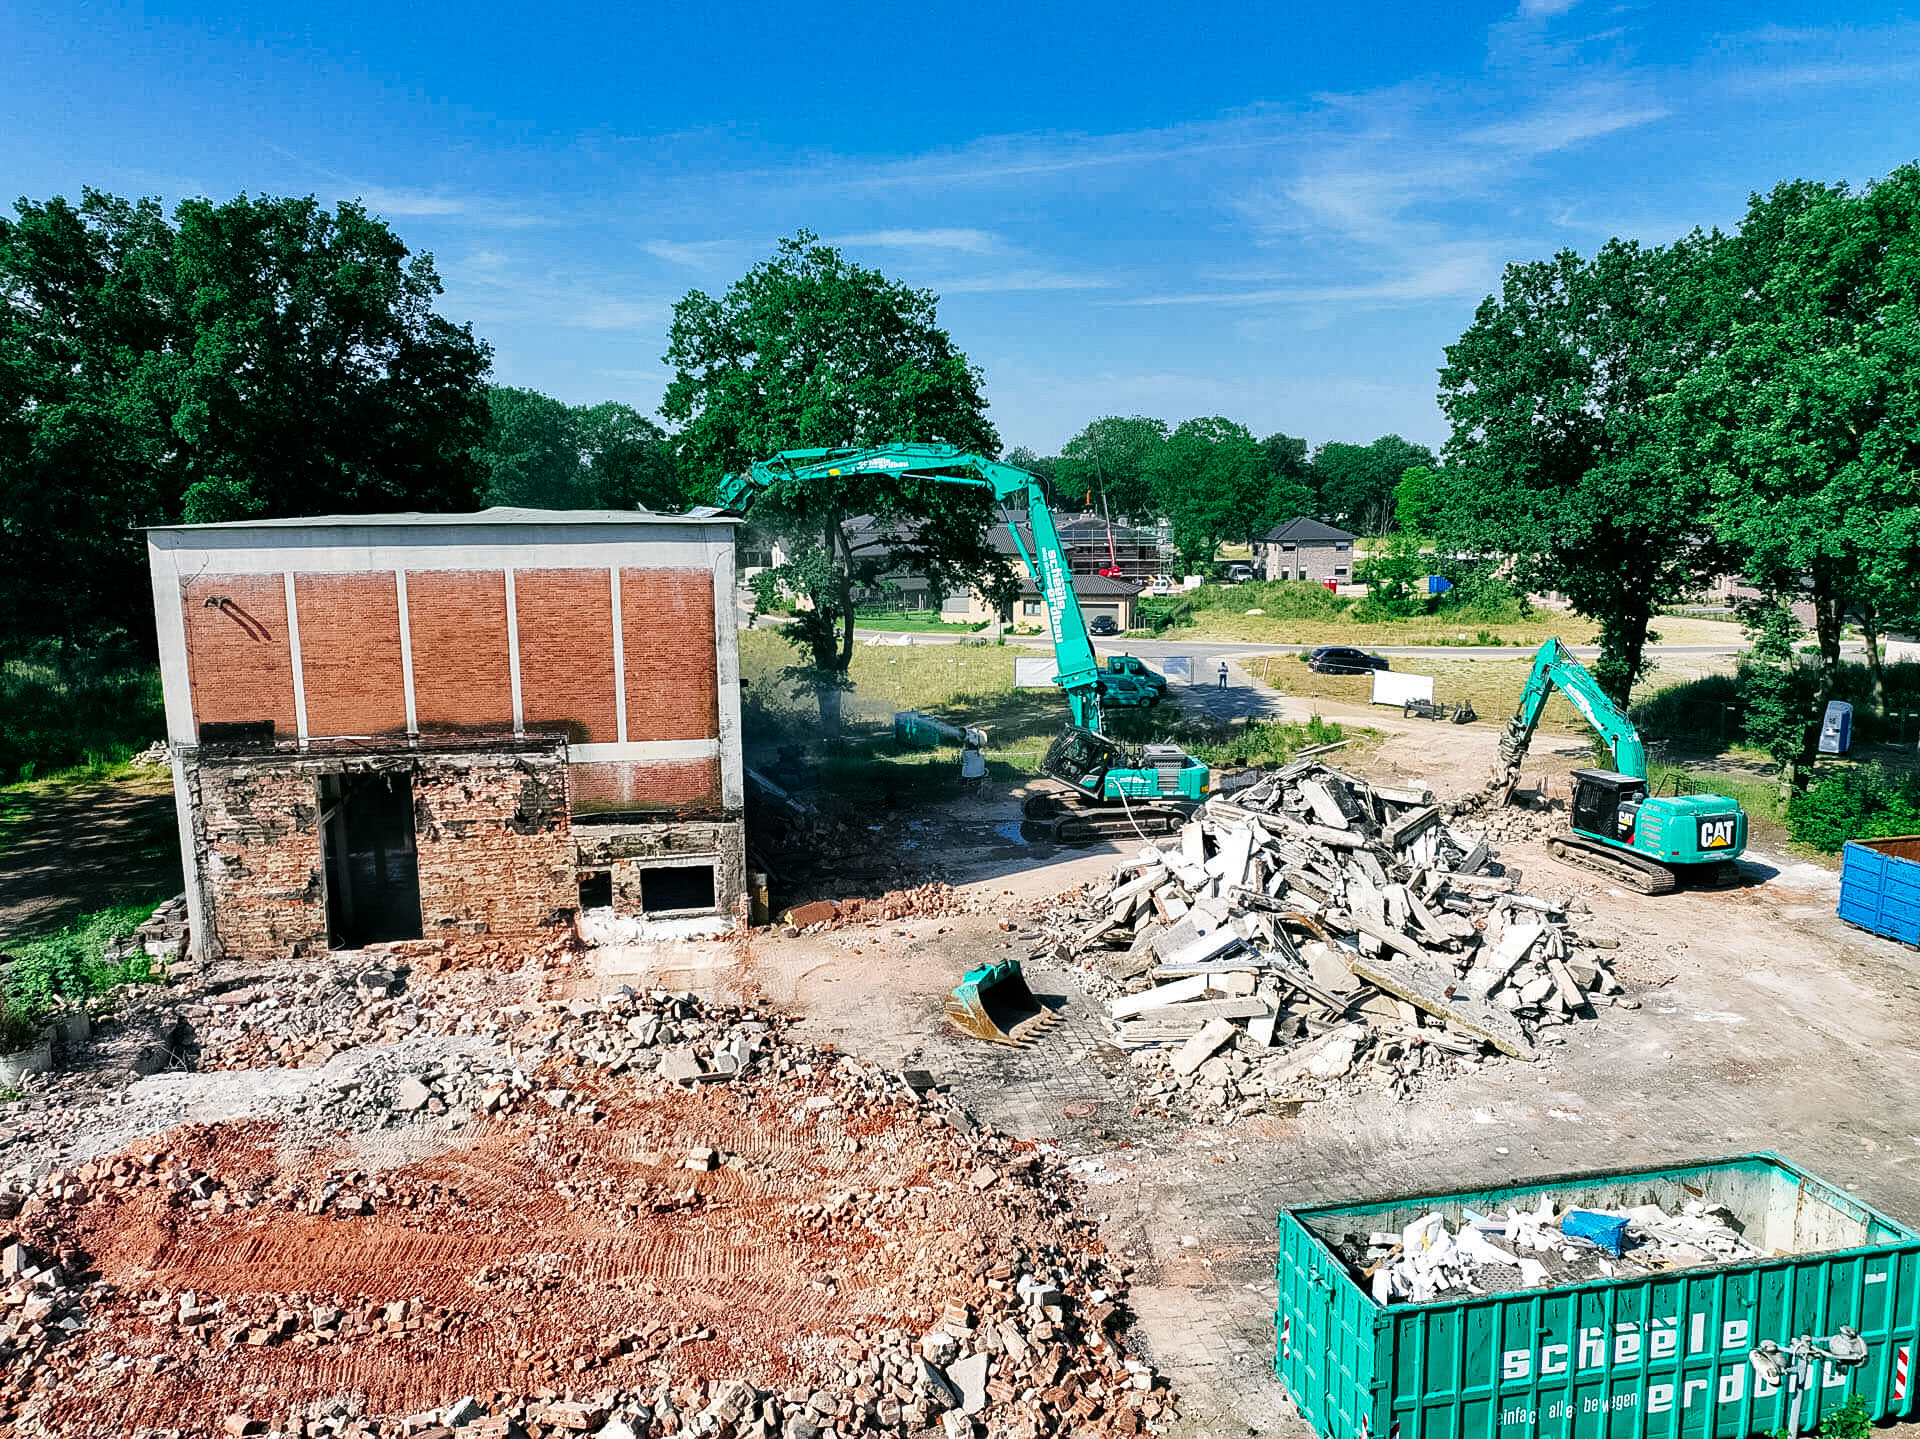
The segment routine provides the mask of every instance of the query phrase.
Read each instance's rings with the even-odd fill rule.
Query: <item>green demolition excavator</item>
[[[1109,836],[1171,833],[1187,820],[1211,787],[1209,767],[1172,744],[1129,745],[1106,732],[1105,709],[1148,702],[1133,695],[1146,688],[1119,669],[1103,669],[1088,635],[1065,554],[1041,481],[1022,469],[941,444],[900,444],[872,447],[786,450],[723,482],[718,499],[723,509],[744,514],[756,495],[787,480],[821,476],[902,475],[990,491],[1001,508],[1024,509],[1032,545],[1013,521],[1007,526],[1041,596],[1056,657],[1056,683],[1066,696],[1070,722],[1043,757],[1042,773],[1068,787],[1078,804],[1044,792],[1028,798],[1022,817],[1061,842],[1076,843]],[[1108,691],[1122,683],[1132,687],[1124,698]]]
[[[1570,827],[1548,837],[1549,852],[1563,862],[1599,872],[1645,894],[1672,892],[1683,879],[1722,888],[1740,883],[1736,860],[1747,842],[1747,817],[1734,799],[1706,793],[1649,796],[1645,748],[1631,720],[1557,638],[1540,647],[1516,712],[1503,736],[1489,793],[1495,803],[1504,804],[1510,797],[1550,690],[1558,688],[1601,736],[1613,754],[1615,770],[1576,769]]]
[[[903,475],[990,491],[1000,508],[1024,508],[1032,546],[1011,519],[1008,528],[1043,600],[1056,659],[1055,681],[1066,697],[1070,722],[1045,753],[1042,772],[1066,786],[1076,803],[1050,793],[1032,794],[1023,805],[1023,820],[1063,842],[1081,842],[1109,835],[1172,833],[1188,820],[1211,786],[1209,767],[1172,744],[1129,745],[1105,732],[1104,709],[1152,705],[1162,692],[1122,666],[1102,667],[1089,638],[1064,550],[1040,480],[1022,469],[941,444],[894,444],[880,447],[786,450],[723,482],[719,496],[722,508],[743,514],[754,496],[787,480],[822,476]],[[1031,992],[1015,959],[968,971],[945,1004],[947,1017],[963,1034],[1019,1046],[1051,1026],[1056,1015]]]

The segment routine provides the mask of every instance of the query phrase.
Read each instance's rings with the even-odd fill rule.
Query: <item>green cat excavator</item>
[[[1600,735],[1613,754],[1614,770],[1575,769],[1570,827],[1548,837],[1548,850],[1560,861],[1593,870],[1645,894],[1672,892],[1683,879],[1716,887],[1738,885],[1741,876],[1735,861],[1747,842],[1747,817],[1734,799],[1703,792],[1662,797],[1649,795],[1645,748],[1632,722],[1563,644],[1555,638],[1540,647],[1518,706],[1501,741],[1498,760],[1487,788],[1493,803],[1504,804],[1511,795],[1549,693],[1557,687]]]
[[[1007,526],[1042,598],[1056,658],[1055,682],[1066,695],[1070,723],[1050,746],[1042,762],[1042,773],[1066,786],[1078,804],[1045,792],[1028,797],[1022,818],[1060,841],[1074,843],[1110,836],[1172,833],[1189,818],[1210,787],[1209,767],[1172,744],[1130,745],[1105,732],[1104,710],[1146,700],[1108,696],[1110,684],[1146,688],[1119,668],[1103,669],[1088,636],[1064,550],[1040,480],[1025,470],[947,445],[902,443],[872,447],[786,450],[722,482],[718,498],[723,509],[743,514],[757,494],[793,479],[871,475],[904,476],[990,491],[999,507],[1024,509],[1032,545],[1011,520]]]

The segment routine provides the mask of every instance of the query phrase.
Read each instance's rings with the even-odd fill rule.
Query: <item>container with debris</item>
[[[1846,922],[1907,944],[1920,946],[1920,835],[1849,842],[1844,847],[1838,915]]]
[[[1877,1421],[1914,1413],[1911,1366],[1920,1343],[1920,1235],[1770,1153],[1678,1168],[1588,1173],[1497,1189],[1288,1210],[1279,1219],[1277,1372],[1300,1411],[1324,1439],[1498,1439],[1502,1436],[1735,1436],[1782,1428],[1788,1393],[1749,1362],[1757,1346],[1856,1330],[1867,1347],[1866,1363],[1850,1369],[1827,1363],[1803,1404],[1802,1431],[1856,1393]]]

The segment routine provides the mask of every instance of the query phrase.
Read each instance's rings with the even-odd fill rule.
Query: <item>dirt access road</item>
[[[1558,1031],[1535,1065],[1499,1061],[1396,1099],[1382,1087],[1222,1128],[1155,1121],[1132,1113],[1129,1067],[1067,975],[1030,965],[1038,986],[1062,997],[1065,1019],[1044,1041],[1018,1052],[952,1038],[940,1018],[940,998],[965,966],[1028,950],[1035,905],[1104,873],[1124,850],[992,853],[968,892],[994,913],[755,941],[750,946],[602,952],[602,985],[648,973],[696,986],[744,984],[801,1014],[804,1031],[883,1061],[927,1067],[991,1121],[1076,1154],[1110,1244],[1138,1266],[1133,1301],[1154,1357],[1181,1385],[1196,1434],[1306,1435],[1272,1375],[1274,1221],[1281,1206],[1514,1181],[1581,1169],[1660,1164],[1773,1148],[1908,1223],[1920,1221],[1920,1078],[1909,1058],[1920,1045],[1919,955],[1842,925],[1834,914],[1838,878],[1829,870],[1764,853],[1747,856],[1745,888],[1648,899],[1553,863],[1536,844],[1506,850],[1537,894],[1584,897],[1594,913],[1585,926],[1655,959],[1623,974],[1640,1007],[1602,1009],[1596,1019]],[[1352,767],[1377,776],[1424,779],[1444,795],[1464,793],[1484,776],[1493,732],[1379,723],[1387,738]],[[1537,750],[1528,772],[1571,769],[1586,751],[1569,743],[1566,754]]]

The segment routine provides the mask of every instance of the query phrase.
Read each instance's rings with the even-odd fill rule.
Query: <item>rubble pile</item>
[[[1149,1073],[1148,1104],[1184,1101],[1201,1114],[1245,1113],[1324,1096],[1331,1084],[1357,1073],[1405,1088],[1424,1069],[1478,1063],[1490,1050],[1531,1061],[1541,1032],[1591,1013],[1595,1002],[1624,1002],[1620,982],[1568,919],[1587,910],[1583,900],[1550,901],[1521,891],[1487,839],[1449,824],[1429,791],[1378,786],[1308,758],[1283,767],[1229,798],[1217,796],[1172,840],[1146,847],[1071,913],[1058,957],[1077,966],[1090,992],[1109,999],[1114,1038]]]
[[[946,918],[978,912],[978,904],[955,891],[949,884],[935,881],[909,889],[890,891],[876,897],[813,901],[789,909],[783,917],[788,934],[880,924],[918,918]]]
[[[0,1427],[31,1435],[80,1432],[112,1413],[114,1431],[187,1435],[697,1435],[725,1439],[833,1439],[942,1429],[945,1436],[1139,1435],[1177,1418],[1173,1397],[1121,1338],[1127,1275],[1071,1203],[1079,1184],[1053,1155],[985,1128],[923,1076],[872,1065],[790,1038],[782,1015],[662,990],[504,1006],[482,1017],[465,1074],[417,1067],[418,1036],[356,1062],[362,1081],[309,1118],[340,1131],[359,1105],[472,1121],[471,1138],[443,1155],[387,1166],[324,1151],[300,1169],[285,1126],[262,1121],[184,1127],[151,1151],[105,1155],[0,1197],[0,1237],[38,1277],[0,1310],[0,1363],[16,1380],[0,1398]],[[83,1293],[68,1275],[98,1276]]]
[[[1703,1199],[1687,1200],[1676,1213],[1653,1204],[1611,1209],[1558,1205],[1553,1195],[1542,1195],[1534,1211],[1485,1216],[1467,1210],[1451,1231],[1442,1212],[1429,1212],[1399,1231],[1346,1236],[1334,1247],[1378,1303],[1425,1302],[1448,1294],[1502,1292],[1625,1276],[1651,1275],[1677,1269],[1767,1257],[1742,1237],[1731,1211]]]

